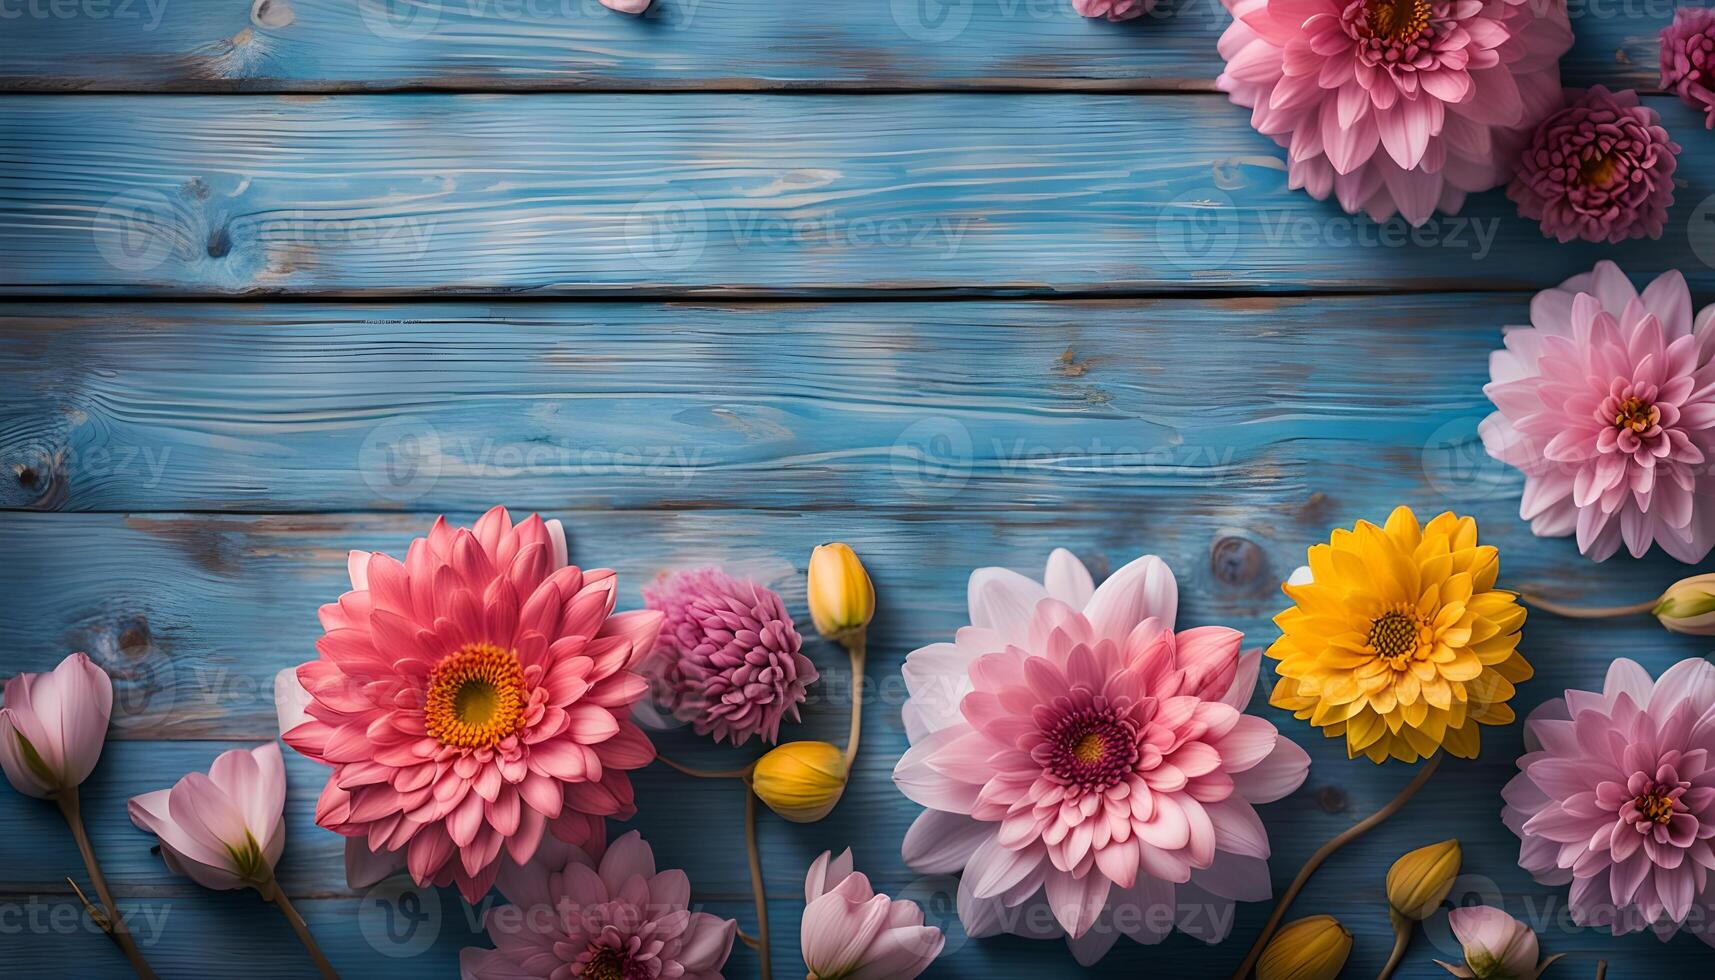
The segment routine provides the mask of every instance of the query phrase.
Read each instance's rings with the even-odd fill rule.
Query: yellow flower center
[[[584,965],[580,975],[585,980],[626,980],[624,956],[618,950],[608,947],[600,950]]]
[[[1400,610],[1390,610],[1372,622],[1368,637],[1368,645],[1373,655],[1386,661],[1396,669],[1404,669],[1419,651],[1421,635],[1426,631],[1413,614]]]
[[[1630,430],[1637,433],[1642,433],[1648,430],[1659,421],[1659,411],[1639,398],[1630,396],[1621,404],[1616,414],[1614,423],[1616,428]]]
[[[471,748],[492,746],[518,731],[526,701],[522,668],[515,653],[487,643],[468,644],[442,660],[431,672],[424,709],[426,730],[443,744]]]
[[[1371,0],[1367,5],[1368,20],[1374,37],[1398,41],[1407,41],[1427,30],[1431,11],[1430,0]]]
[[[1672,800],[1665,796],[1658,793],[1648,793],[1637,797],[1634,802],[1641,814],[1647,819],[1657,824],[1667,824],[1673,816],[1674,808]]]
[[[1074,745],[1072,749],[1073,757],[1083,764],[1092,764],[1102,759],[1106,748],[1105,740],[1098,733],[1090,733],[1081,737]]]
[[[1579,176],[1580,182],[1591,187],[1609,187],[1619,175],[1618,163],[1613,156],[1599,153],[1587,158],[1580,167]]]

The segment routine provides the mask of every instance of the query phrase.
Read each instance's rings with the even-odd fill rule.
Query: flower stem
[[[772,980],[771,967],[771,953],[767,902],[757,841],[756,823],[757,819],[756,796],[747,783],[745,827],[749,866],[758,922],[757,950],[759,955],[761,980]]]
[[[306,924],[278,883],[271,880],[262,892],[264,899],[277,905],[285,916],[300,941],[315,963],[320,974],[326,980],[340,980],[331,963],[318,946]]]
[[[1566,605],[1534,595],[1521,594],[1520,598],[1527,604],[1562,617],[1578,619],[1595,619],[1610,618],[1651,612],[1661,601],[1662,597],[1631,605],[1608,607],[1582,607]]]
[[[1261,954],[1293,901],[1314,873],[1325,860],[1347,844],[1363,835],[1393,815],[1420,790],[1439,766],[1442,756],[1438,754],[1423,765],[1417,775],[1395,798],[1371,815],[1334,837],[1315,852],[1305,864],[1280,898],[1261,932],[1250,949],[1242,965],[1234,975],[1233,980],[1244,980],[1249,976]]]
[[[1395,934],[1395,942],[1389,959],[1379,974],[1377,980],[1389,980],[1400,964],[1412,938],[1414,925],[1412,921],[1389,910]]]
[[[748,776],[755,765],[736,770],[706,770],[694,768],[677,762],[663,755],[657,754],[657,760],[686,775],[699,778],[744,778]]]
[[[1597,966],[1595,980],[1605,980],[1608,965],[1606,960],[1599,960]]]
[[[844,642],[850,656],[852,676],[852,701],[850,725],[845,755],[845,759],[848,773],[857,753],[860,742],[863,694],[866,660],[866,630],[859,630]]]
[[[56,794],[56,802],[72,833],[93,886],[105,910],[105,922],[99,923],[117,945],[141,980],[156,980],[157,976],[147,963],[129,932],[113,898],[95,855],[81,816],[80,802],[77,788],[73,787]]]

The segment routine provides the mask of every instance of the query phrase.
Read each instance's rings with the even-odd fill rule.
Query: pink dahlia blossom
[[[946,941],[941,929],[924,924],[924,915],[918,904],[874,893],[866,876],[853,871],[852,853],[848,848],[837,859],[825,851],[811,864],[805,881],[805,909],[801,922],[801,952],[807,968],[807,980],[912,980],[921,974],[940,953]]]
[[[627,772],[653,760],[653,746],[627,715],[648,685],[632,668],[653,645],[662,616],[653,610],[613,614],[618,586],[613,572],[568,566],[564,533],[558,524],[533,516],[517,525],[497,506],[470,528],[455,529],[440,518],[426,537],[413,540],[403,563],[381,553],[353,552],[348,563],[353,589],[321,610],[320,658],[297,668],[309,719],[283,734],[289,746],[335,769],[317,806],[317,823],[381,853],[400,852],[418,884],[457,884],[468,901],[476,902],[491,884],[503,849],[516,862],[528,861],[548,829],[563,841],[600,847],[607,817],[628,817],[635,810]]]
[[[1634,557],[1644,556],[1653,542],[1684,563],[1703,560],[1715,539],[1715,343],[1715,307],[1693,320],[1690,293],[1680,272],[1662,274],[1640,295],[1617,265],[1604,261],[1588,272],[1535,296],[1529,327],[1507,327],[1503,349],[1491,355],[1491,379],[1484,391],[1497,408],[1478,428],[1489,454],[1526,474],[1521,513],[1538,536],[1576,535],[1580,551],[1599,562],[1609,557],[1624,543]]]
[[[801,639],[781,597],[770,589],[710,567],[666,574],[644,589],[646,605],[665,616],[655,648],[640,670],[651,679],[656,701],[682,721],[691,723],[697,733],[741,745],[756,735],[769,744],[777,741],[782,719],[798,720],[798,707],[819,672],[800,651]]]
[[[1217,83],[1237,104],[1253,108],[1252,126],[1288,150],[1289,184],[1321,200],[1333,194],[1348,213],[1363,211],[1379,222],[1398,214],[1417,226],[1438,210],[1457,213],[1468,194],[1499,186],[1509,179],[1512,160],[1538,121],[1561,104],[1558,60],[1572,43],[1571,29],[1562,5],[1514,0],[1222,0],[1236,18],[1220,39],[1219,49],[1227,64]]]
[[[487,911],[483,924],[496,949],[466,948],[460,954],[461,980],[519,980],[523,978],[611,980],[719,980],[736,933],[736,922],[689,909],[691,890],[686,874],[678,869],[657,872],[651,847],[634,830],[615,840],[597,862],[574,846],[546,842],[534,861],[522,867],[509,863],[500,871],[496,885],[510,905]]]
[[[1568,90],[1568,105],[1543,121],[1519,161],[1517,173],[1507,192],[1525,217],[1540,221],[1544,234],[1563,243],[1576,239],[1613,243],[1636,237],[1660,238],[1673,197],[1673,179],[1679,145],[1670,140],[1655,110],[1641,104],[1635,91],[1610,92],[1600,85],[1584,91]]]
[[[135,826],[159,838],[162,857],[169,869],[211,889],[268,888],[285,843],[284,805],[286,786],[284,763],[278,744],[270,742],[253,750],[234,749],[218,755],[207,774],[192,771],[170,788],[134,796],[128,803],[128,813]]]
[[[957,902],[961,919],[972,937],[1005,932],[1042,938],[1065,935],[1080,964],[1096,963],[1122,932],[1141,943],[1159,943],[1175,926],[1212,943],[1224,938],[1231,917],[1202,915],[1208,907],[1269,898],[1268,840],[1253,805],[1278,799],[1299,786],[1307,773],[1308,755],[1262,719],[1242,713],[1256,687],[1261,652],[1240,653],[1241,634],[1218,626],[1172,632],[1178,593],[1169,569],[1156,556],[1139,557],[1092,591],[1089,573],[1069,552],[1059,548],[1049,559],[1045,586],[1003,569],[978,569],[970,581],[971,626],[959,630],[953,643],[935,643],[909,654],[904,671],[910,697],[905,709],[912,745],[894,770],[895,783],[912,800],[927,808],[904,838],[904,860],[921,873],[963,873]],[[1107,915],[1110,902],[1128,914]]]
[[[0,709],[0,768],[15,789],[30,796],[44,799],[82,784],[96,765],[103,750],[112,708],[113,695],[111,678],[83,652],[70,654],[51,672],[18,674],[5,682],[4,707]]]
[[[1572,690],[1534,711],[1525,724],[1526,753],[1518,761],[1519,772],[1504,789],[1503,821],[1521,839],[1520,864],[1542,884],[1571,884],[1569,907],[1576,925],[1607,927],[1616,935],[1650,928],[1664,941],[1686,924],[1705,942],[1715,946],[1715,931],[1707,927],[1715,913],[1715,889],[1709,886],[1715,862],[1715,665],[1700,659],[1683,660],[1654,680],[1635,662],[1621,658],[1611,664],[1601,693]]]
[[[1689,105],[1705,114],[1706,128],[1715,129],[1715,7],[1681,7],[1676,10],[1674,22],[1661,33],[1660,63],[1662,88],[1676,93]]]
[[[1072,0],[1072,4],[1077,13],[1087,18],[1104,18],[1110,21],[1122,21],[1136,18],[1152,11],[1160,0]]]

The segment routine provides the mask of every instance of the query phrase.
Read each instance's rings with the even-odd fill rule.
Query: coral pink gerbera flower
[[[1677,93],[1682,100],[1705,115],[1706,128],[1715,129],[1715,7],[1678,7],[1673,23],[1661,32],[1660,65],[1662,88]]]
[[[538,977],[556,980],[719,980],[736,934],[736,922],[703,912],[689,911],[691,888],[685,872],[676,869],[657,872],[652,848],[633,830],[614,841],[597,862],[573,846],[546,842],[535,860],[523,867],[509,864],[498,874],[498,889],[511,904],[486,913],[484,925],[496,949],[466,948],[460,954],[461,980],[514,980]]]
[[[1478,428],[1489,454],[1526,474],[1521,513],[1538,536],[1576,535],[1580,551],[1599,562],[1609,557],[1624,543],[1634,557],[1642,557],[1654,543],[1684,563],[1703,560],[1715,539],[1715,405],[1715,307],[1693,319],[1689,289],[1678,271],[1661,275],[1640,295],[1617,265],[1604,261],[1588,272],[1534,297],[1530,327],[1507,327],[1504,349],[1491,355],[1491,379],[1484,391],[1498,408]]]
[[[1715,913],[1715,892],[1709,887],[1715,854],[1715,665],[1700,659],[1681,661],[1655,681],[1635,662],[1623,658],[1612,662],[1601,693],[1573,690],[1535,710],[1526,722],[1526,753],[1518,761],[1520,772],[1504,789],[1503,821],[1521,839],[1520,864],[1542,884],[1571,884],[1569,905],[1575,924],[1607,927],[1616,935],[1651,927],[1664,941],[1686,924],[1705,942],[1715,946],[1715,934],[1705,927]]]
[[[1236,18],[1218,43],[1227,66],[1217,83],[1238,104],[1253,108],[1252,125],[1288,150],[1289,183],[1320,200],[1333,194],[1348,213],[1363,211],[1379,222],[1398,213],[1417,226],[1438,210],[1457,213],[1468,194],[1505,184],[1514,155],[1540,119],[1562,103],[1557,59],[1571,46],[1572,33],[1562,5],[1512,0],[1222,0]]]
[[[1517,175],[1507,191],[1525,217],[1540,221],[1544,235],[1564,243],[1574,240],[1614,243],[1637,237],[1659,238],[1674,198],[1673,179],[1680,147],[1669,138],[1655,109],[1640,104],[1635,91],[1612,93],[1600,85],[1585,91],[1568,90],[1568,105],[1542,122],[1520,160]]]
[[[310,719],[282,735],[295,750],[335,768],[317,806],[317,823],[379,852],[400,852],[418,884],[457,882],[466,900],[477,901],[492,882],[503,849],[516,862],[528,861],[548,829],[561,840],[598,847],[605,839],[604,817],[632,814],[632,792],[626,772],[651,762],[655,751],[645,735],[625,716],[648,686],[631,668],[653,646],[662,616],[653,610],[613,614],[617,584],[613,571],[570,567],[562,529],[533,515],[515,527],[504,508],[495,507],[468,530],[437,520],[427,537],[413,540],[403,563],[381,553],[353,552],[348,564],[354,589],[321,609],[320,659],[299,666],[296,676],[311,699],[304,708]]]
[[[782,719],[796,719],[808,685],[820,676],[811,661],[800,652],[801,638],[780,596],[770,589],[711,567],[666,574],[643,590],[647,607],[663,612],[664,620],[655,648],[640,670],[651,679],[656,699],[679,720],[691,723],[697,733],[741,745],[756,735],[769,744],[777,741]]]
[[[1261,652],[1240,653],[1241,634],[1217,626],[1172,633],[1178,591],[1161,559],[1146,555],[1117,572],[1097,590],[1079,561],[1061,548],[1049,559],[1046,586],[1000,568],[973,572],[970,587],[971,622],[955,639],[910,653],[906,664],[908,732],[913,742],[893,774],[903,793],[928,809],[906,834],[905,861],[923,874],[963,871],[957,907],[968,934],[978,937],[1004,931],[1045,938],[1064,934],[1080,964],[1099,960],[1122,933],[1142,943],[1160,942],[1175,925],[1212,943],[1223,938],[1231,916],[1204,916],[1208,908],[1269,897],[1268,838],[1253,807],[1293,791],[1307,774],[1308,756],[1263,719],[1243,714],[1256,686]],[[1111,904],[1127,914],[1105,914]]]

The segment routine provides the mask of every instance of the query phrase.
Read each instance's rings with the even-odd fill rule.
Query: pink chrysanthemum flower
[[[1288,150],[1289,184],[1321,200],[1333,194],[1348,213],[1366,212],[1379,222],[1398,214],[1418,226],[1438,210],[1457,213],[1468,194],[1505,184],[1513,157],[1538,121],[1561,104],[1558,59],[1571,45],[1572,33],[1562,5],[1514,0],[1222,0],[1236,18],[1220,39],[1219,49],[1227,64],[1217,83],[1237,104],[1253,108],[1252,125]]]
[[[1634,557],[1644,556],[1653,542],[1684,563],[1703,560],[1715,543],[1715,370],[1715,306],[1693,319],[1689,290],[1679,272],[1664,273],[1640,295],[1618,266],[1604,260],[1592,271],[1538,294],[1531,304],[1531,327],[1507,327],[1504,348],[1491,356],[1491,378],[1484,391],[1498,408],[1478,427],[1489,455],[1521,470],[1527,477],[1520,512],[1538,536],[1576,535],[1580,551],[1598,561],[1611,557],[1623,542]]]
[[[1278,799],[1300,786],[1309,757],[1264,719],[1242,714],[1256,687],[1261,652],[1240,653],[1241,634],[1218,626],[1173,633],[1177,591],[1170,570],[1154,555],[1133,561],[1094,590],[1087,570],[1069,552],[1058,548],[1049,559],[1045,586],[1001,568],[973,572],[969,592],[972,625],[959,631],[954,642],[933,644],[909,654],[904,670],[910,697],[904,709],[912,744],[893,774],[903,793],[926,808],[904,838],[904,860],[923,874],[963,872],[957,906],[968,935],[981,936],[1007,931],[1039,938],[1065,935],[1079,963],[1089,965],[1104,956],[1121,932],[1142,943],[1160,942],[1175,926],[1212,943],[1224,938],[1231,916],[1205,916],[1208,908],[1269,897],[1268,841],[1253,805]]]
[[[647,607],[662,612],[665,618],[656,646],[641,670],[651,679],[656,701],[682,721],[691,723],[697,733],[741,745],[756,735],[769,744],[777,741],[782,719],[798,720],[798,705],[804,700],[807,685],[819,678],[813,663],[800,652],[801,638],[780,596],[771,590],[712,567],[666,574],[643,590]]]
[[[1686,924],[1705,942],[1715,946],[1715,931],[1707,927],[1715,913],[1715,890],[1709,887],[1715,856],[1715,665],[1700,659],[1681,661],[1655,681],[1635,662],[1623,658],[1612,662],[1601,693],[1572,690],[1534,711],[1525,724],[1526,753],[1518,761],[1520,772],[1504,789],[1503,821],[1521,839],[1520,864],[1542,884],[1571,884],[1569,905],[1575,924],[1607,927],[1616,935],[1651,928],[1664,941]]]
[[[1673,176],[1680,147],[1670,139],[1654,109],[1641,105],[1635,91],[1612,93],[1600,85],[1584,91],[1568,90],[1568,105],[1543,121],[1519,161],[1517,174],[1508,189],[1508,196],[1519,205],[1521,216],[1540,221],[1544,235],[1564,243],[1574,240],[1614,243],[1637,237],[1660,238],[1673,197]]]
[[[1102,18],[1117,22],[1136,18],[1152,11],[1160,0],[1072,0],[1072,4],[1077,13],[1087,18]]]
[[[491,886],[503,848],[514,861],[528,861],[548,829],[561,840],[598,847],[605,838],[604,817],[628,817],[634,810],[627,771],[653,760],[653,745],[626,716],[648,686],[632,668],[654,644],[662,614],[645,610],[614,614],[617,584],[613,572],[569,566],[563,529],[534,515],[515,527],[505,509],[496,506],[470,528],[453,528],[439,518],[427,537],[413,540],[403,563],[381,553],[353,552],[348,563],[353,589],[318,612],[326,634],[316,644],[321,658],[298,667],[310,719],[282,735],[295,750],[335,768],[317,806],[317,823],[347,837],[362,837],[372,852],[400,852],[419,884],[456,884],[473,903]]]
[[[576,847],[546,842],[537,858],[525,867],[509,864],[498,874],[498,890],[512,904],[486,912],[484,925],[496,949],[466,948],[460,954],[461,980],[517,980],[525,977],[565,980],[719,980],[736,934],[736,922],[703,912],[688,911],[692,889],[683,870],[657,871],[652,849],[634,830],[616,840],[596,862]]]
[[[1662,88],[1677,93],[1682,100],[1705,115],[1706,128],[1715,129],[1715,7],[1681,7],[1676,10],[1674,22],[1661,33],[1660,66]]]

